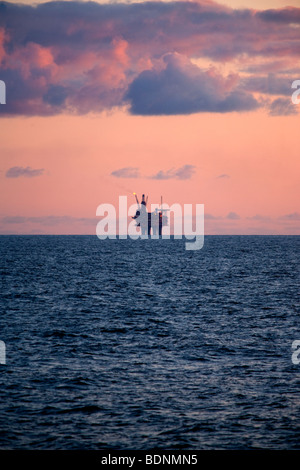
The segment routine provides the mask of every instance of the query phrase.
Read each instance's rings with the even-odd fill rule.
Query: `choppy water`
[[[299,316],[299,237],[280,236],[207,236],[202,251],[185,251],[183,240],[100,240],[92,236],[1,236],[0,240],[1,262],[1,300],[0,339],[6,343],[6,364],[0,366],[0,449],[300,449],[300,365],[292,364],[292,341],[300,339]]]

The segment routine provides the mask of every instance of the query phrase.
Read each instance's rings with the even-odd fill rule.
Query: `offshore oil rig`
[[[168,217],[164,213],[170,209],[163,209],[162,196],[161,199],[160,208],[156,208],[154,212],[148,212],[147,209],[148,195],[145,201],[145,196],[143,193],[141,202],[140,204],[136,193],[132,193],[136,196],[135,197],[138,207],[136,214],[131,218],[136,219],[137,223],[136,226],[140,226],[142,235],[151,235],[151,228],[154,235],[162,236],[162,229],[164,226],[168,226]]]

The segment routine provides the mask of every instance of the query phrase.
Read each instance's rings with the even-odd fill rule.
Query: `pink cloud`
[[[280,59],[289,65],[299,55],[300,43],[298,29],[293,25],[300,22],[300,8],[292,8],[261,11],[232,9],[213,2],[201,0],[196,2],[150,2],[131,4],[102,4],[90,2],[50,2],[33,6],[18,4],[3,3],[0,20],[0,43],[1,77],[8,85],[9,98],[4,114],[47,115],[68,112],[80,114],[123,106],[134,89],[137,98],[136,86],[143,87],[144,74],[155,74],[163,88],[154,91],[162,97],[164,83],[162,74],[172,69],[171,82],[176,88],[181,102],[175,113],[210,111],[222,112],[221,102],[225,95],[234,92],[230,102],[223,104],[227,111],[256,108],[251,89],[241,88],[239,73],[230,73],[225,77],[214,67],[202,70],[190,61],[194,59],[208,59],[215,63],[225,63],[234,59],[236,68],[241,59],[241,68],[245,69],[245,60]],[[211,99],[210,106],[196,106],[195,111],[188,103],[192,98],[189,92],[184,104],[187,82],[196,90],[196,82],[200,79],[204,91]],[[150,92],[146,87],[138,90],[140,96],[139,105],[147,100],[140,98]],[[248,69],[248,74],[255,79],[258,73],[252,63],[253,70]],[[147,114],[149,109],[139,109],[139,114]],[[136,102],[132,101],[128,104],[134,109]],[[200,100],[200,89],[195,93]],[[212,86],[216,97],[213,101]]]

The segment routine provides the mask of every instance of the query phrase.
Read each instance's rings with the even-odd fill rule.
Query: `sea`
[[[0,450],[142,450],[159,449],[182,450],[243,450],[260,449],[291,450],[300,449],[300,349],[299,299],[299,236],[206,236],[201,250],[186,250],[184,240],[99,239],[95,236],[2,235],[0,239],[1,283],[0,339],[2,347],[2,360],[0,366]]]

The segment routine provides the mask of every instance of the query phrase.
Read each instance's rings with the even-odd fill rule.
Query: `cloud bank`
[[[13,178],[26,177],[30,178],[39,176],[43,174],[44,173],[44,169],[33,169],[30,167],[24,167],[14,166],[16,167],[12,167],[7,170],[5,176],[8,178]]]
[[[62,1],[45,3],[34,6],[2,2],[0,6],[0,62],[1,78],[7,85],[7,104],[0,109],[0,116],[12,115],[41,116],[54,115],[62,113],[83,114],[126,107],[132,114],[145,115],[167,115],[206,112],[220,113],[250,111],[264,105],[264,101],[257,98],[256,93],[268,95],[271,101],[289,96],[291,82],[299,77],[293,71],[300,52],[299,26],[300,22],[300,8],[289,7],[262,11],[247,9],[234,9],[212,2],[200,0],[196,1],[145,2],[128,4]],[[262,75],[261,63],[279,63],[280,59],[284,69],[274,71],[272,76]],[[231,64],[236,68],[239,63],[241,72],[224,74],[219,71],[218,65]],[[275,104],[273,114],[287,114],[286,108]],[[199,66],[198,60],[207,60],[213,65]],[[245,73],[247,60],[249,64],[247,77]],[[278,76],[284,71],[284,76]]]
[[[139,169],[134,167],[126,167],[114,171],[110,174],[118,178],[139,178],[140,174],[139,173]]]
[[[190,179],[193,175],[195,172],[195,166],[193,165],[187,164],[177,169],[172,169],[165,171],[161,170],[151,177],[153,179],[161,180],[170,179],[176,179],[183,180]]]
[[[195,172],[196,167],[193,165],[187,164],[177,169],[160,170],[155,174],[148,178],[160,180],[173,179],[186,180],[191,178]],[[139,178],[141,177],[139,168],[135,167],[126,167],[124,168],[118,169],[111,172],[111,176],[119,178]]]
[[[165,115],[188,114],[199,112],[216,112],[223,113],[233,111],[245,111],[257,108],[260,104],[249,94],[239,88],[238,76],[230,75],[226,78],[212,69],[204,72],[182,55],[172,53],[164,57],[165,68],[161,70],[151,70],[142,72],[130,85],[128,92],[125,97],[131,103],[130,110],[133,114],[144,115]]]

